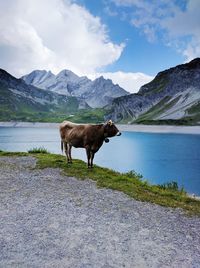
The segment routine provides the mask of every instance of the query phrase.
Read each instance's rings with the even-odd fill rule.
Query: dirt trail
[[[188,218],[179,210],[174,210],[147,203],[136,201],[119,192],[106,189],[98,189],[95,183],[89,180],[83,181],[61,175],[59,169],[52,169],[36,170],[32,169],[37,161],[32,157],[0,157],[0,267],[58,267],[83,268],[136,267],[185,267],[200,267],[200,219],[196,217]]]

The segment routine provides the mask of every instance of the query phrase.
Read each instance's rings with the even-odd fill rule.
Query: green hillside
[[[76,113],[78,109],[78,104],[79,106],[78,100],[74,97],[70,97],[66,100],[62,100],[62,98],[58,99],[57,104],[48,102],[44,104],[40,101],[36,101],[32,98],[28,98],[20,94],[15,94],[6,87],[0,83],[0,120],[3,121],[17,120],[20,121],[47,121],[49,122],[60,121],[60,119],[64,118],[72,113]]]
[[[8,73],[4,70],[0,69],[0,121],[18,121],[41,122],[60,122],[64,120],[69,120],[75,122],[89,122],[94,123],[99,122],[103,122],[105,113],[104,109],[99,108],[95,109],[90,108],[85,101],[72,96],[61,95],[47,90],[40,89],[31,85],[27,85],[22,79],[17,79]]]

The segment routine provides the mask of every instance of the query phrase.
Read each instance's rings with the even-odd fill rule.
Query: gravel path
[[[0,267],[59,267],[81,268],[140,267],[185,267],[200,267],[200,219],[196,217],[191,218],[184,216],[180,210],[174,210],[147,203],[136,201],[119,192],[106,189],[98,189],[93,181],[88,180],[82,181],[74,178],[61,175],[59,169],[33,170],[36,160],[31,157],[0,157]]]

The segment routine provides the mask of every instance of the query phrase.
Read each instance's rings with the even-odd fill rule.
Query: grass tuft
[[[131,170],[125,173],[123,173],[124,175],[130,177],[128,178],[133,178],[138,177],[136,178],[141,179],[144,177],[142,175],[137,173],[133,170]]]
[[[35,154],[41,153],[44,154],[48,154],[49,152],[46,148],[42,147],[37,147],[39,148],[36,147],[31,149],[30,150],[29,148],[28,153]]]
[[[174,191],[178,191],[179,190],[178,183],[174,181],[170,182],[169,182],[158,185],[159,188],[164,189],[169,189]]]

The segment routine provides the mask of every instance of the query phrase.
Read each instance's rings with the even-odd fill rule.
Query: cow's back
[[[65,139],[65,137],[71,129],[75,126],[77,125],[69,121],[63,121],[60,125],[60,133],[61,139]]]
[[[82,125],[70,122],[71,121],[63,121],[60,125],[60,131],[61,139],[65,140],[70,137],[71,137],[72,132],[73,133],[79,133],[77,132],[81,133],[86,127],[87,129],[87,125]]]
[[[74,123],[73,123],[69,121],[63,121],[60,125],[60,130],[65,129],[63,128],[70,129],[74,127],[79,125]]]

